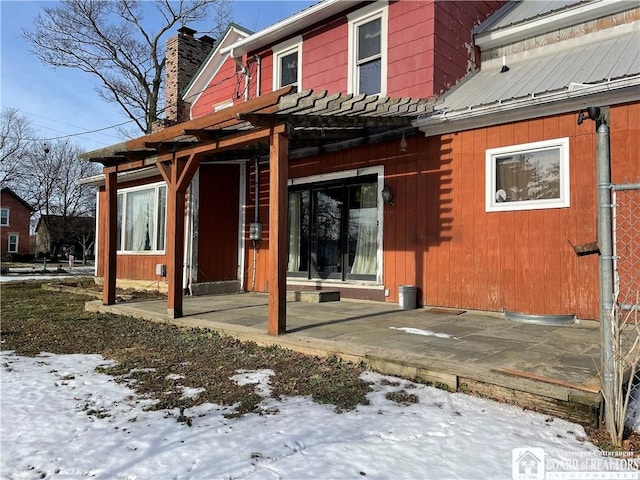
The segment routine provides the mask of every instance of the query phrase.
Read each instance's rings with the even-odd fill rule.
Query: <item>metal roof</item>
[[[638,52],[640,44],[640,29],[638,23],[625,25],[617,29],[611,29],[550,46],[540,48],[520,54],[516,57],[505,59],[509,70],[501,74],[502,62],[494,60],[484,63],[481,70],[445,95],[435,107],[435,111],[454,111],[495,104],[500,104],[528,97],[532,98],[547,93],[577,89],[586,84],[595,84],[640,75],[640,56]]]
[[[550,1],[532,0],[511,0],[491,16],[476,29],[474,33],[479,33],[508,27],[545,16],[551,13],[555,13],[578,5],[592,2],[594,0],[554,0]]]

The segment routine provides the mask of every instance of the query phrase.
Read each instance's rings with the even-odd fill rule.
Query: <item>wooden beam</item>
[[[268,334],[273,335],[280,335],[286,333],[286,279],[287,257],[287,226],[288,188],[287,184],[288,176],[288,137],[284,131],[279,133],[274,131],[270,138],[269,232],[269,251],[268,255],[269,273],[268,312]]]
[[[221,123],[232,121],[238,124],[238,120],[235,117],[237,113],[254,111],[277,111],[279,98],[292,92],[292,87],[289,86],[237,105],[199,118],[171,126],[157,132],[140,137],[136,139],[130,140],[125,143],[127,150],[136,150],[144,147],[145,142],[160,142],[174,139],[183,135],[186,130],[198,130],[213,127]]]
[[[177,183],[177,187],[178,191],[186,192],[187,189],[192,179],[200,164],[200,155],[191,154],[186,161],[179,172]]]
[[[356,115],[318,115],[296,114],[270,114],[249,112],[237,114],[238,119],[245,120],[256,126],[270,126],[280,123],[287,123],[295,127],[326,128],[379,128],[408,127],[415,118],[408,116],[378,116]]]
[[[115,171],[105,172],[106,203],[100,205],[100,214],[106,219],[106,229],[104,254],[103,263],[103,304],[108,305],[112,305],[116,303],[116,285],[117,263],[117,174]]]
[[[273,128],[262,128],[239,133],[216,141],[208,142],[204,142],[196,146],[180,150],[175,154],[181,156],[186,156],[204,154],[210,153],[215,154],[225,150],[248,145],[262,141],[268,140],[273,133],[280,133],[285,132],[286,127],[283,123],[282,125],[277,125]],[[158,155],[156,162],[162,162],[170,161],[173,157],[173,152],[168,154]]]

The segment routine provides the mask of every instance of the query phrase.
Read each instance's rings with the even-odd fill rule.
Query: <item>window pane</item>
[[[12,253],[16,253],[18,250],[17,246],[18,240],[18,236],[14,234],[10,234],[8,237],[8,252]]]
[[[165,250],[166,226],[166,204],[167,190],[165,186],[160,186],[158,190],[157,215],[156,250]]]
[[[155,189],[127,192],[126,205],[125,249],[126,251],[146,251],[151,250],[152,232],[154,232],[153,218],[154,206],[154,197]]]
[[[124,194],[117,194],[117,233],[116,246],[116,250],[122,250],[122,238],[123,210]]]
[[[377,59],[363,64],[358,67],[359,75],[359,89],[358,93],[373,94],[377,94],[381,92],[381,60]]]
[[[349,189],[348,247],[349,251],[349,274],[375,275],[377,270],[377,182],[352,186]]]
[[[284,56],[280,57],[280,88],[288,85],[296,84],[298,79],[298,53],[299,52],[295,51],[291,53]]]
[[[343,204],[341,188],[329,188],[315,192],[315,216],[314,220],[315,224],[315,239],[317,243],[314,256],[316,271],[320,274],[330,274],[342,271],[342,240],[341,231]]]
[[[9,224],[8,220],[9,216],[9,210],[4,208],[0,210],[0,224],[3,225],[7,225]]]
[[[496,202],[504,202],[553,199],[560,199],[560,161],[559,150],[555,148],[546,150],[533,151],[514,155],[496,157]]]
[[[373,56],[380,55],[381,51],[381,19],[379,18],[358,27],[358,47],[357,60],[359,61]]]
[[[298,192],[290,192],[289,197],[288,224],[289,234],[289,244],[288,271],[293,272],[301,272],[308,271],[308,250],[309,228],[310,211],[309,198],[309,192],[306,190]]]

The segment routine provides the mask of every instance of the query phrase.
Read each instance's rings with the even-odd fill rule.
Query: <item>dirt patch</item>
[[[238,369],[255,370],[270,368],[276,373],[270,378],[274,397],[298,395],[308,396],[321,403],[334,404],[338,411],[353,409],[359,404],[367,404],[366,394],[370,386],[359,378],[364,368],[335,358],[327,359],[307,356],[277,347],[261,347],[251,342],[241,342],[229,337],[223,337],[211,330],[180,328],[112,314],[100,314],[84,311],[86,296],[66,291],[43,290],[40,282],[2,285],[1,307],[2,311],[1,328],[2,350],[13,350],[20,355],[34,356],[41,352],[62,354],[83,353],[96,353],[117,361],[116,365],[102,370],[134,388],[142,397],[156,400],[153,409],[178,408],[182,409],[207,402],[233,407],[232,414],[239,415],[249,412],[263,413],[259,406],[261,399],[250,385],[239,386],[231,378]],[[183,388],[201,388],[196,396],[183,396]]]

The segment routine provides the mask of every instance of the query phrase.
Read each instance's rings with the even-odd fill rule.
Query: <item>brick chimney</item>
[[[197,31],[183,25],[178,31],[178,34],[168,39],[166,44],[165,99],[164,122],[160,121],[163,125],[154,126],[154,130],[156,130],[188,120],[190,105],[182,100],[181,96],[184,90],[212,50],[215,42],[211,37],[205,35],[198,39],[193,36]]]

